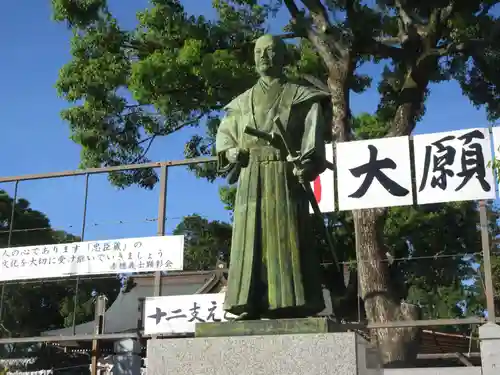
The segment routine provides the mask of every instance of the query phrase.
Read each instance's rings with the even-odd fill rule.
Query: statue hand
[[[238,147],[234,147],[236,148],[231,148],[226,151],[226,157],[230,163],[233,163],[244,162],[247,157],[248,153],[248,149],[241,149]]]
[[[228,149],[226,152],[226,157],[230,163],[234,163],[238,162],[239,158],[241,152],[239,148],[235,147],[235,148]]]
[[[310,163],[303,163],[299,166],[294,166],[293,171],[293,173],[298,179],[301,184],[310,182],[311,181],[315,179],[313,168],[315,167]]]
[[[293,173],[298,179],[299,183],[301,183],[302,184],[307,182],[307,169],[305,168],[300,168],[294,167],[293,172]]]
[[[288,161],[286,162],[294,163],[300,159],[301,155],[299,154],[296,155],[298,156],[287,155],[286,160]]]

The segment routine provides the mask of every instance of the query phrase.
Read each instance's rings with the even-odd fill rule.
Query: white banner
[[[214,322],[230,320],[236,316],[223,311],[223,305],[225,293],[216,293],[212,294],[201,294],[155,297],[149,297],[145,299],[144,314],[144,334],[190,333],[195,331],[195,324],[201,322]]]
[[[98,241],[92,241],[47,245],[19,247],[0,249],[0,281],[65,277],[78,275],[113,274],[177,270],[183,270],[184,236],[160,236]]]
[[[493,171],[488,166],[492,160],[489,129],[485,128],[470,129],[418,135],[414,136],[414,146],[417,200],[418,204],[425,204],[458,201],[495,199],[495,183]]]
[[[410,205],[413,203],[409,143],[409,137],[392,137],[386,138],[337,143],[337,169],[339,210],[354,210],[372,208]]]

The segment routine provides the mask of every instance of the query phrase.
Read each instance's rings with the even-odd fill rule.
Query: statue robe
[[[221,170],[232,170],[234,180],[238,182],[233,222],[233,231],[228,282],[224,306],[226,311],[239,315],[244,312],[257,312],[263,317],[298,317],[316,314],[325,309],[320,276],[321,272],[320,263],[310,225],[309,203],[297,178],[293,174],[293,165],[286,161],[286,150],[271,145],[266,141],[244,133],[245,125],[269,133],[273,132],[279,133],[272,120],[279,115],[293,149],[301,152],[303,162],[309,165],[315,177],[325,169],[324,123],[320,101],[326,97],[323,93],[306,87],[280,81],[276,81],[269,86],[260,79],[255,86],[239,96],[226,106],[226,115],[220,125],[216,139],[216,149]],[[225,151],[235,147],[249,151],[248,160],[242,164],[228,162]]]

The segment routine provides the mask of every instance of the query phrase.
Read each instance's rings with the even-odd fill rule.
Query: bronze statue
[[[320,277],[321,271],[319,258],[311,231],[308,198],[303,186],[316,178],[325,168],[324,120],[322,112],[322,103],[327,95],[312,88],[287,82],[283,75],[287,47],[281,39],[266,34],[256,41],[254,53],[256,69],[261,77],[254,86],[236,98],[225,107],[226,114],[219,127],[216,139],[216,148],[220,170],[228,173],[229,183],[238,183],[235,207],[230,266],[224,309],[244,320],[266,318],[304,317],[313,315],[325,309]],[[289,156],[293,149],[298,154]]]

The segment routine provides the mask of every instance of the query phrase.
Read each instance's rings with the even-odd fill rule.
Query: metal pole
[[[82,222],[81,237],[80,241],[84,241],[86,225],[88,198],[89,176],[88,172],[85,176],[84,200],[83,215]],[[78,298],[79,289],[80,283],[80,278],[78,274],[76,278],[74,300],[74,304],[72,322],[72,331],[74,336],[76,333],[76,321]]]
[[[364,303],[363,292],[361,283],[360,270],[361,261],[362,261],[361,257],[360,252],[357,251],[357,242],[359,238],[359,226],[356,222],[356,216],[353,210],[352,214],[355,234],[355,241],[356,261],[357,259],[356,267],[357,289],[357,308],[358,322],[361,322],[362,317],[361,316],[361,303]]]
[[[158,210],[158,235],[161,236],[165,235],[166,208],[167,181],[168,179],[168,168],[165,164],[161,166],[160,181],[159,203]],[[161,296],[161,271],[156,271],[154,279],[154,296]]]
[[[361,302],[362,304],[360,280],[358,274],[358,272],[356,272],[357,276],[357,281],[358,279],[357,286],[357,322],[360,323],[361,323]]]
[[[137,328],[136,332],[138,336],[140,336],[142,331],[143,331],[144,326],[143,319],[144,312],[145,298],[143,297],[139,298],[138,299],[138,307],[137,324]]]
[[[486,323],[486,319],[477,317],[470,318],[454,319],[443,319],[395,321],[380,323],[363,324],[349,323],[336,324],[335,327],[344,330],[350,329],[363,330],[370,329],[393,328],[418,327],[443,326],[448,325],[461,325],[482,324]],[[106,334],[95,334],[71,335],[49,336],[20,337],[6,338],[0,338],[0,345],[29,343],[42,342],[62,342],[69,341],[73,342],[84,341],[101,340],[111,341],[125,339],[137,339],[142,338],[135,332],[122,332],[124,333]],[[141,336],[145,339],[159,335],[145,334]],[[178,336],[180,334],[161,334],[162,337]],[[500,324],[500,317],[495,321]]]
[[[12,244],[12,240],[14,225],[15,215],[15,211],[18,193],[19,183],[18,179],[15,183],[14,195],[12,203],[11,214],[10,218],[7,245],[8,249]],[[2,285],[0,299],[0,322],[3,322],[3,308],[5,296],[6,282],[3,282]]]
[[[19,181],[16,181],[15,186],[13,201],[13,205],[11,209],[11,214],[9,226],[8,240],[7,245],[7,246],[11,248],[14,223],[15,215],[15,210],[17,199],[18,193]]]
[[[36,174],[31,174],[18,176],[0,177],[0,183],[13,182],[18,181],[42,179],[55,178],[74,176],[78,176],[88,174],[100,174],[121,171],[136,170],[153,168],[157,168],[164,165],[169,166],[182,166],[207,163],[216,162],[218,158],[214,156],[212,157],[203,157],[180,160],[176,160],[160,162],[155,162],[139,164],[122,165],[118,166],[109,167],[93,168],[69,171],[55,172]]]
[[[486,202],[483,200],[479,201],[481,237],[484,267],[485,281],[485,290],[487,307],[488,317],[488,321],[492,322],[496,321],[495,317],[494,294],[492,275],[490,247],[489,228],[488,223]]]

